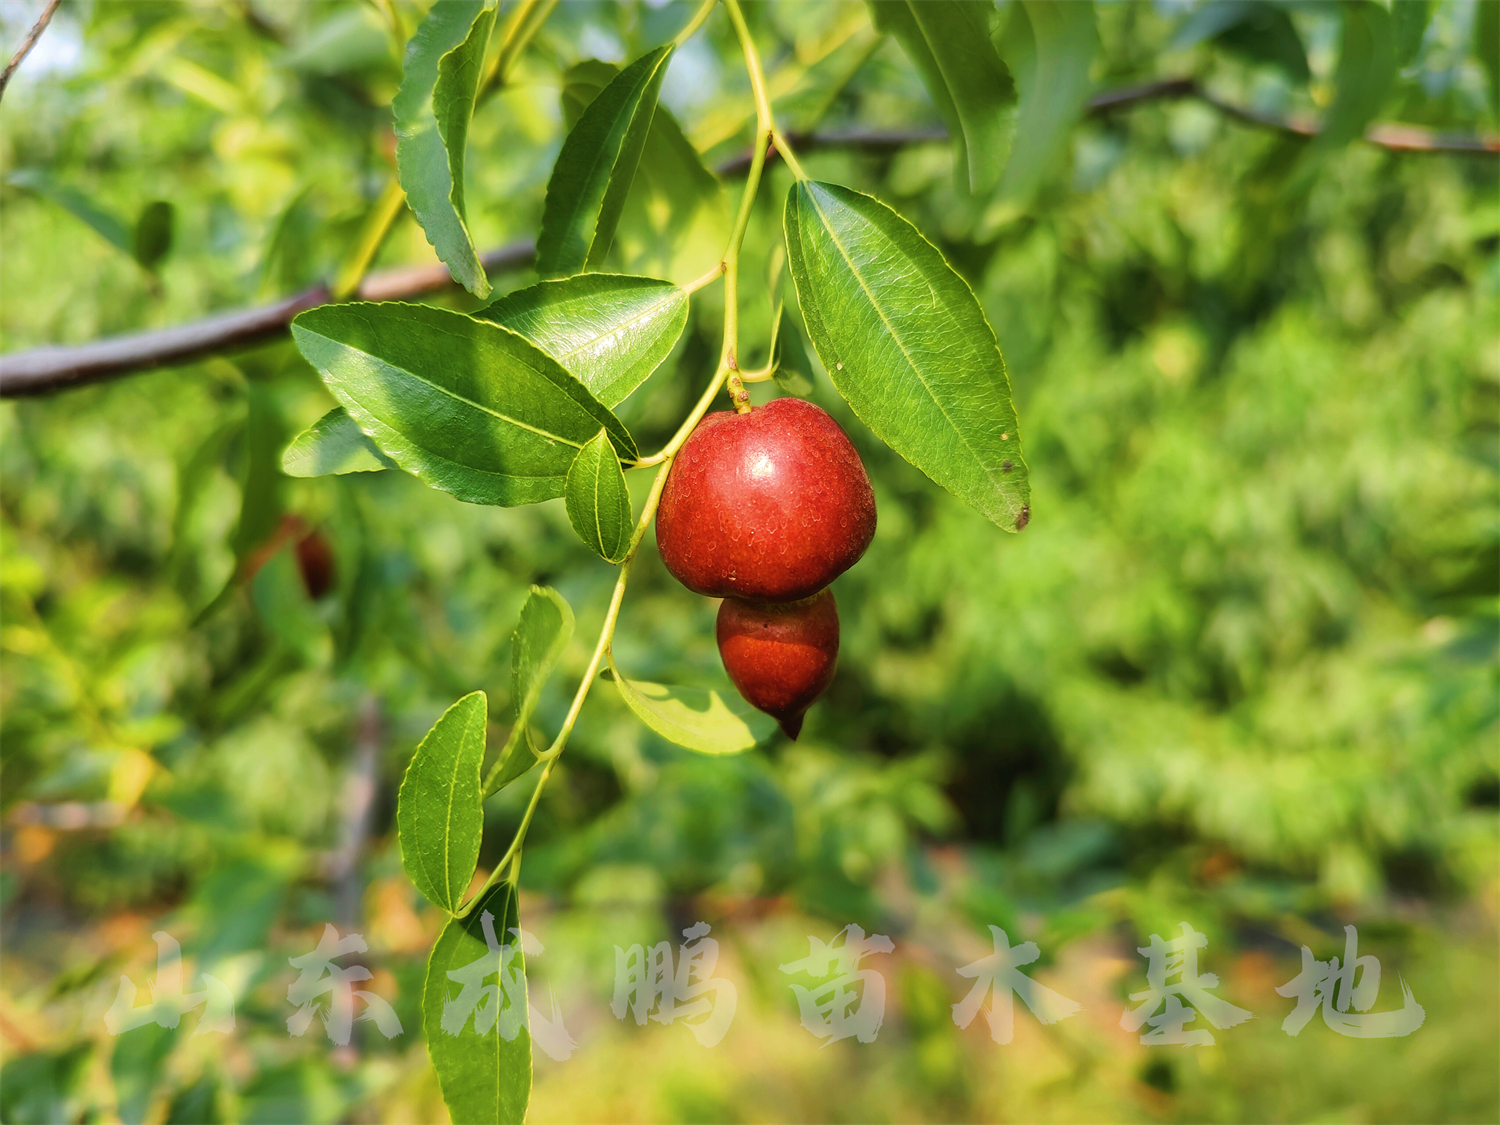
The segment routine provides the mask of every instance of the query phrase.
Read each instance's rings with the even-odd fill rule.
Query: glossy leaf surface
[[[918,71],[934,103],[946,121],[953,142],[957,166],[962,169],[970,189],[976,192],[993,189],[1005,167],[1014,134],[1017,92],[1009,70],[1001,60],[991,40],[995,6],[985,0],[871,0],[875,27],[895,37]]]
[[[511,656],[512,674],[512,702],[515,718],[511,732],[485,785],[486,796],[526,773],[536,762],[530,726],[541,692],[573,634],[575,621],[571,607],[557,591],[549,587],[532,586],[512,638]]]
[[[449,919],[429,954],[422,1001],[423,1023],[428,1050],[452,1120],[470,1125],[493,1125],[523,1122],[529,1100],[532,1072],[524,955],[512,930],[519,928],[515,888],[504,882],[492,889],[463,919]]]
[[[398,794],[397,825],[403,865],[409,877],[427,899],[450,913],[458,907],[475,871],[483,829],[480,776],[485,749],[487,702],[485,693],[476,691],[458,700],[439,719],[418,746],[409,763]]]
[[[464,192],[465,146],[485,54],[496,13],[495,0],[437,0],[407,46],[402,84],[392,104],[396,127],[398,175],[407,200],[439,258],[448,266],[454,278],[477,296],[487,296],[491,288],[467,228]]]
[[[598,268],[608,250],[644,148],[662,80],[673,48],[666,44],[641,57],[618,74],[584,110],[563,144],[548,185],[541,230],[537,242],[537,270],[545,277],[559,277]]]
[[[874,198],[836,185],[808,182],[792,186],[784,213],[788,260],[809,334],[836,388],[870,429],[912,464],[1006,530],[1020,530],[1029,519],[1029,486],[1004,362],[992,331],[969,286],[911,224]]]
[[[359,428],[342,407],[336,407],[295,438],[282,455],[282,470],[287,476],[310,477],[385,470],[398,467]]]
[[[728,697],[713,689],[673,686],[629,680],[622,676],[611,657],[610,668],[613,680],[627,706],[649,728],[670,742],[701,753],[715,755],[737,753],[747,750],[769,737],[776,727],[776,721],[735,697]]]
[[[672,351],[687,322],[688,296],[680,287],[657,279],[605,274],[591,274],[540,283],[504,296],[474,316],[502,324],[527,337],[571,372],[605,406],[614,407],[646,379]]]
[[[575,531],[589,548],[609,562],[619,562],[625,557],[633,528],[633,514],[623,471],[603,429],[580,450],[567,476],[565,502],[570,521]]]
[[[474,503],[513,505],[536,502],[562,495],[566,475],[578,450],[603,427],[623,457],[636,458],[637,450],[624,426],[554,359],[518,334],[500,326],[437,308],[388,302],[322,306],[297,316],[292,328],[298,346],[354,420],[395,463],[433,487]]]

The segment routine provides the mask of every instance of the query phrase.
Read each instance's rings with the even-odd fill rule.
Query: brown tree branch
[[[296,314],[332,300],[328,286],[320,285],[268,306],[218,316],[178,327],[114,337],[82,345],[40,348],[0,357],[0,397],[30,396],[83,385],[116,376],[188,361],[205,355],[259,344],[285,334]],[[357,298],[370,301],[404,300],[443,289],[454,284],[446,267],[438,263],[374,273],[361,282]],[[534,242],[528,238],[480,256],[489,274],[528,266],[534,257]]]
[[[41,394],[189,360],[209,354],[264,342],[286,333],[295,314],[331,300],[327,286],[319,286],[270,306],[220,316],[176,328],[115,337],[80,346],[40,348],[0,357],[0,399]],[[1316,135],[1317,124],[1299,119],[1274,117],[1231,104],[1206,91],[1193,77],[1155,81],[1104,92],[1090,99],[1089,114],[1102,115],[1148,102],[1194,97],[1243,124],[1309,137]],[[1500,136],[1439,134],[1421,127],[1397,124],[1376,124],[1366,131],[1365,141],[1398,153],[1437,152],[1500,155]],[[799,152],[836,148],[888,153],[913,144],[947,140],[943,129],[911,130],[872,130],[792,135],[788,139]],[[434,264],[373,274],[360,285],[358,298],[372,301],[409,299],[453,284],[445,266]],[[514,270],[532,263],[535,243],[527,239],[481,256],[487,272]],[[750,165],[750,153],[742,153],[717,166],[722,177],[743,173]]]
[[[15,71],[31,51],[49,24],[61,0],[49,0],[36,22],[31,28],[17,51],[10,61],[0,73],[0,98],[4,92]]]

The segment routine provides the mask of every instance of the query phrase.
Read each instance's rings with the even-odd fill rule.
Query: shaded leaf
[[[131,252],[139,264],[149,271],[153,271],[171,250],[174,232],[175,210],[171,202],[158,200],[147,204],[141,211],[132,234]]]
[[[1205,40],[1212,40],[1224,49],[1252,62],[1274,65],[1283,70],[1293,81],[1304,82],[1310,77],[1305,48],[1285,7],[1252,0],[1219,0],[1198,8],[1175,34],[1171,44],[1173,50],[1183,49]]]
[[[588,547],[607,561],[617,563],[623,559],[629,544],[634,522],[630,499],[622,469],[603,429],[580,450],[567,476],[565,498],[568,515],[574,530]]]
[[[467,228],[464,194],[465,145],[486,50],[496,13],[495,0],[437,0],[407,46],[402,84],[391,106],[395,119],[398,175],[407,200],[439,258],[448,266],[454,278],[477,296],[487,296],[491,288]]]
[[[362,432],[342,407],[335,407],[294,439],[282,455],[281,468],[286,475],[296,477],[312,477],[397,468],[396,463],[386,456],[373,441]]]
[[[769,737],[776,728],[775,720],[736,698],[728,698],[715,689],[672,686],[625,679],[611,658],[609,667],[612,679],[629,709],[649,728],[668,741],[700,753],[717,755],[744,752]]]
[[[772,352],[773,380],[784,393],[805,398],[813,393],[812,365],[804,347],[800,331],[785,308],[781,308],[773,329],[774,335]]]
[[[511,732],[492,769],[484,787],[486,797],[527,772],[536,762],[530,724],[542,690],[572,637],[575,622],[573,612],[565,599],[553,588],[532,586],[511,639],[512,701],[515,719]]]
[[[142,1125],[152,1101],[152,1096],[163,1074],[166,1062],[174,1047],[178,1032],[178,1027],[165,1028],[152,1022],[115,1037],[110,1063],[110,1073],[118,1101],[118,1114],[123,1125]]]
[[[562,496],[566,475],[578,450],[604,426],[620,455],[633,460],[639,453],[625,427],[555,360],[520,335],[501,326],[433,307],[386,302],[323,306],[298,315],[292,326],[298,346],[357,424],[395,463],[433,487],[470,502],[513,506]]]
[[[525,336],[564,366],[605,406],[614,407],[650,375],[671,352],[687,323],[688,296],[680,287],[656,279],[606,274],[591,274],[540,283],[504,296],[474,316],[502,324]]]
[[[1029,519],[1029,484],[1004,362],[993,333],[968,285],[911,224],[874,198],[836,185],[806,182],[793,185],[784,210],[788,261],[809,335],[836,388],[870,429],[912,464],[1006,530],[1020,530]]]
[[[1099,44],[1092,3],[1077,0],[1059,4],[1048,0],[1020,0],[1014,4],[998,49],[1019,84],[1021,95],[1013,145],[998,189],[1002,197],[1020,202],[1029,199],[1050,167],[1067,147],[1071,127],[1085,110],[1091,85],[1088,73]]]
[[[453,703],[417,746],[406,771],[398,794],[397,825],[403,865],[409,877],[427,899],[450,913],[457,909],[473,877],[481,843],[483,818],[480,776],[485,750],[487,702],[484,692],[476,691]]]
[[[17,170],[7,177],[9,183],[31,191],[57,204],[93,229],[118,249],[134,257],[131,230],[124,221],[114,213],[93,201],[87,194],[73,187],[57,183],[45,170],[33,168]]]
[[[1360,136],[1382,107],[1394,81],[1396,72],[1395,45],[1390,14],[1373,0],[1349,0],[1341,6],[1343,21],[1339,61],[1335,77],[1336,93],[1314,144],[1319,151],[1339,147]]]
[[[998,182],[1009,155],[1015,127],[1017,96],[1013,78],[991,42],[996,7],[987,0],[869,0],[877,29],[896,37],[920,75],[934,103],[946,122],[954,146],[956,166],[972,191],[989,191]]]
[[[451,1120],[472,1125],[523,1122],[528,1104],[532,1075],[524,954],[511,931],[520,929],[515,887],[501,882],[462,919],[449,919],[429,955],[422,1003],[424,1031],[429,1052]],[[468,1003],[484,985],[495,986],[498,973],[498,988],[482,1005]]]
[[[666,106],[658,105],[652,117],[637,173],[627,194],[615,241],[621,259],[628,270],[686,281],[699,276],[714,264],[729,233],[730,217],[719,179],[711,173]],[[561,103],[565,124],[570,128],[619,70],[612,64],[590,58],[565,71]]]
[[[1432,14],[1431,0],[1394,0],[1391,11],[1397,66],[1405,67],[1414,61],[1419,50]]]
[[[670,43],[647,53],[618,74],[584,110],[564,142],[548,184],[542,225],[537,244],[537,270],[545,277],[559,277],[598,267],[607,252],[644,147],[665,70],[673,49]]]

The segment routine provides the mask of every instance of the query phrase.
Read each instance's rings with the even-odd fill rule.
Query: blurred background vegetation
[[[916,223],[975,286],[1009,362],[1035,494],[1030,528],[1007,536],[875,442],[816,371],[814,398],[844,423],[874,479],[881,523],[869,555],[835,585],[844,627],[839,675],[802,735],[729,760],[705,759],[660,742],[609,693],[594,692],[531,831],[520,916],[547,948],[530,962],[534,1003],[555,997],[580,1048],[566,1063],[538,1056],[531,1120],[1494,1121],[1500,1112],[1497,670],[1500,201],[1494,157],[1395,153],[1360,143],[1306,163],[1301,142],[1182,99],[1084,121],[1031,206],[1017,209],[958,192],[946,144],[805,156],[810,173],[877,193]],[[466,506],[397,472],[294,481],[276,470],[285,443],[333,403],[288,342],[0,408],[3,881],[0,1115],[5,1121],[445,1121],[419,1028],[421,969],[440,919],[402,876],[392,825],[395,789],[416,740],[458,694],[485,688],[503,742],[511,628],[531,582],[557,585],[581,616],[564,670],[579,674],[614,575],[572,536],[560,501],[514,510]],[[5,351],[178,323],[288,294],[335,274],[389,180],[389,103],[401,76],[385,4],[67,2],[8,92],[0,125],[0,331]],[[496,247],[534,232],[581,60],[623,61],[674,34],[688,4],[562,3],[471,131],[468,202],[476,243]],[[783,117],[796,129],[921,128],[940,121],[899,47],[874,35],[863,4],[747,4]],[[1310,74],[1218,42],[1173,46],[1188,7],[1138,2],[1098,5],[1097,88],[1194,73],[1225,97],[1270,113],[1314,112],[1328,101],[1339,23],[1331,5],[1292,6]],[[669,939],[699,918],[711,922],[741,1006],[725,1043],[705,1052],[682,1026],[637,1028],[609,1016],[614,947]],[[1471,133],[1496,129],[1494,4],[1443,0],[1381,117]],[[877,1043],[815,1049],[777,966],[854,921],[894,939],[887,1015]],[[1188,920],[1210,937],[1200,963],[1254,1019],[1194,1051],[1142,1047],[1116,1024],[1146,965],[1134,948]],[[1279,1030],[1300,948],[1341,956],[1346,922],[1385,969],[1377,1011],[1400,1006],[1398,970],[1428,1013],[1406,1040],[1345,1040],[1316,1021],[1294,1040]],[[691,278],[718,254],[734,181],[664,173],[637,181],[611,268]],[[407,1030],[392,1041],[362,1023],[350,1048],[286,1034],[286,988],[328,921],[366,935],[365,963]],[[679,588],[647,549],[615,645],[622,666],[652,680],[719,678],[711,603]],[[120,976],[154,976],[157,928],[237,994],[233,1036],[104,1032]],[[709,167],[744,150],[750,121],[746,79],[727,22],[717,13],[674,62],[662,95]],[[1033,972],[1087,1010],[1050,1028],[1020,1010],[1010,1046],[949,1018],[971,983],[953,970],[988,953],[990,923],[1042,948]],[[711,375],[721,314],[705,290],[677,353],[621,410],[645,449],[663,442]],[[777,165],[758,205],[745,253],[746,334],[763,352],[771,308],[753,279],[778,239],[786,172]],[[291,544],[318,527],[336,559],[332,592],[309,598]],[[491,798],[482,868],[506,847],[529,787]],[[408,215],[383,244],[377,267],[434,260]],[[41,4],[0,7],[7,56]],[[554,680],[539,717],[555,730],[573,684]],[[501,293],[535,279],[521,270],[495,279]]]

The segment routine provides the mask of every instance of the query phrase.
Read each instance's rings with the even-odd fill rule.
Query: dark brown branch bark
[[[0,357],[0,398],[42,394],[137,371],[147,370],[269,340],[286,332],[294,315],[331,299],[326,287],[320,286],[271,306],[221,316],[177,328],[112,338],[80,346],[42,348]],[[1310,137],[1319,129],[1315,122],[1270,116],[1225,102],[1206,90],[1192,77],[1159,80],[1101,93],[1089,101],[1090,115],[1102,115],[1149,102],[1192,97],[1247,125]],[[1375,124],[1365,133],[1365,141],[1400,153],[1437,152],[1500,155],[1500,136],[1452,135],[1401,124]],[[878,152],[895,151],[908,145],[947,140],[943,129],[879,130],[790,135],[789,140],[798,151],[838,148]],[[453,284],[445,266],[436,264],[370,275],[357,294],[363,300],[400,300],[435,291]],[[535,246],[529,239],[481,256],[488,273],[520,268],[531,263]],[[716,170],[722,176],[742,174],[751,164],[748,151],[721,163]]]
[[[14,73],[33,48],[50,22],[61,0],[49,0],[43,11],[24,39],[20,47],[10,61],[0,73],[0,98],[5,90]]]

